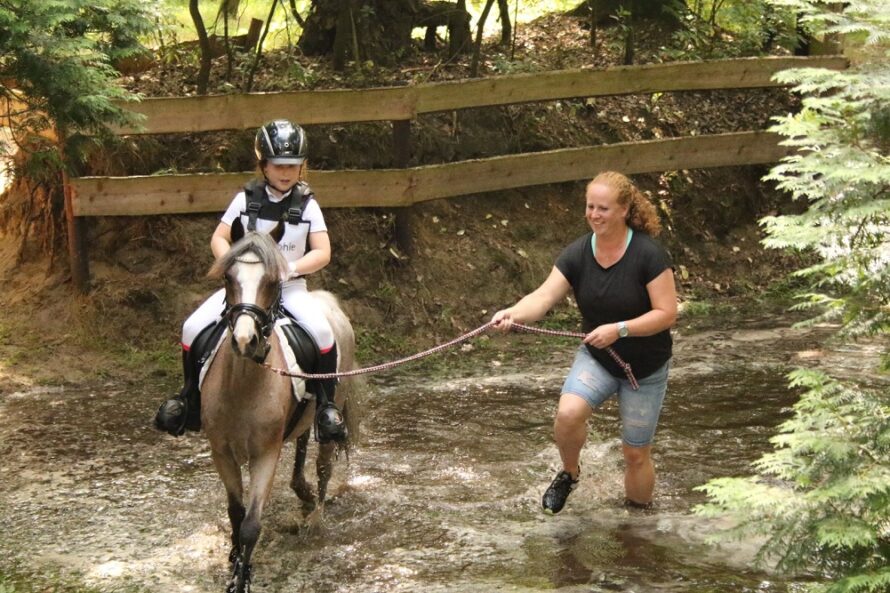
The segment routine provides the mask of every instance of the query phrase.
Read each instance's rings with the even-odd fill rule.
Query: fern
[[[810,591],[822,593],[890,592],[890,391],[845,384],[813,370],[799,370],[788,375],[791,388],[804,390],[791,418],[780,426],[779,432],[771,441],[773,449],[753,464],[756,476],[715,480],[701,487],[710,501],[695,510],[704,516],[734,516],[731,537],[765,536],[757,558],[783,571],[822,574],[826,582],[809,586]],[[763,218],[767,247],[800,251],[817,256],[817,262],[794,273],[808,284],[795,307],[813,313],[807,324],[831,321],[842,324],[841,337],[848,339],[870,336],[883,347],[890,327],[890,107],[890,61],[884,55],[845,73],[804,68],[778,73],[777,79],[792,85],[803,96],[801,112],[774,118],[774,128],[796,152],[774,167],[766,178],[809,206],[800,214]],[[797,11],[813,34],[858,32],[868,44],[890,39],[890,4],[884,1],[856,1],[843,3],[841,12],[832,12],[839,4],[814,0],[776,0],[772,3]],[[886,348],[881,352],[883,369],[890,367]]]
[[[779,434],[772,439],[775,450],[762,456],[754,465],[759,475],[755,477],[715,479],[699,488],[708,494],[709,502],[695,510],[705,516],[733,515],[737,521],[732,531],[732,536],[764,535],[768,538],[758,557],[763,561],[771,560],[782,570],[794,572],[816,569],[827,576],[838,580],[820,591],[865,591],[883,581],[890,556],[890,393],[848,387],[817,371],[797,370],[790,375],[791,385],[807,389],[794,409],[794,416],[781,425]]]

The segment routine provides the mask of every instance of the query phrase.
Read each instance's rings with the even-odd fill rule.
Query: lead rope
[[[293,372],[283,369],[276,368],[265,362],[259,364],[269,370],[283,376],[320,380],[362,375],[390,369],[434,354],[449,348],[476,336],[482,333],[494,324],[490,321],[481,326],[450,341],[431,348],[403,358],[373,366],[339,372],[314,374],[299,372]],[[585,333],[543,329],[514,323],[512,328],[531,333],[564,337],[585,338]],[[622,369],[627,377],[633,389],[637,390],[639,385],[631,369],[631,365],[623,360],[612,347],[606,347],[605,350]]]

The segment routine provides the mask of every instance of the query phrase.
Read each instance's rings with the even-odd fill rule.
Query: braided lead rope
[[[439,352],[472,338],[488,329],[493,324],[489,322],[448,342],[436,346],[418,353],[393,361],[369,367],[340,372],[330,373],[312,374],[300,372],[293,372],[273,367],[267,363],[259,363],[264,367],[280,375],[308,379],[331,379],[361,375],[389,369]]]
[[[442,351],[476,336],[490,328],[493,324],[489,321],[481,326],[450,341],[412,355],[392,361],[369,367],[340,372],[315,374],[299,372],[294,372],[274,367],[267,363],[258,363],[263,367],[282,376],[321,380],[362,375],[390,369],[431,355]],[[511,327],[525,332],[556,336],[580,338],[586,337],[584,333],[542,329],[515,323]],[[637,390],[639,386],[632,371],[630,364],[625,362],[610,346],[606,350],[615,361],[624,371],[633,389]]]
[[[583,339],[587,334],[579,332],[575,332],[538,328],[515,323],[512,327],[531,333],[556,336],[571,337]],[[632,371],[631,365],[623,360],[611,346],[607,346],[605,350],[616,363],[621,367],[628,379],[633,389],[638,391],[639,385]]]

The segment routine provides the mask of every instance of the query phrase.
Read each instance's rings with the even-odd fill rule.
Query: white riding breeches
[[[314,339],[322,353],[328,352],[334,343],[333,332],[322,308],[309,292],[304,277],[285,282],[282,286],[282,301],[285,309]],[[207,326],[220,320],[225,307],[225,289],[220,289],[208,298],[183,324],[182,346],[187,350],[200,332]]]

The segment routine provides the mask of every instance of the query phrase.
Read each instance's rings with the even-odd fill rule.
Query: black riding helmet
[[[254,147],[257,159],[275,164],[302,164],[306,158],[307,150],[307,141],[305,131],[298,125],[283,119],[277,119],[269,122],[260,127],[256,134]]]

